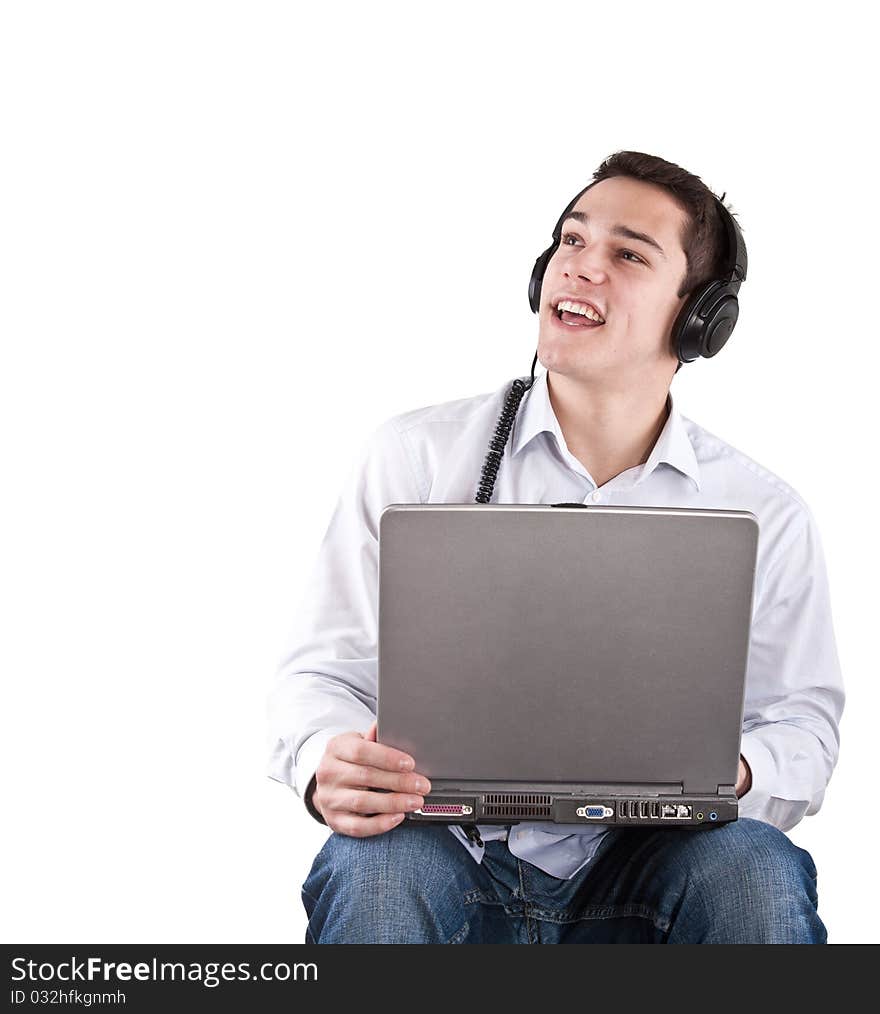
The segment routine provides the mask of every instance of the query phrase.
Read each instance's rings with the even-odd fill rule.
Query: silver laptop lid
[[[378,740],[408,752],[431,781],[637,784],[680,783],[684,792],[714,792],[736,780],[758,535],[757,519],[750,512],[680,508],[424,504],[388,506],[381,516],[379,554]]]

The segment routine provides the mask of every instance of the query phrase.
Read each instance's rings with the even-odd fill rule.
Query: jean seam
[[[517,865],[519,880],[520,890],[523,906],[523,913],[525,920],[528,942],[531,943],[539,943],[539,937],[538,928],[534,923],[531,917],[531,905],[526,896],[523,875],[523,867],[521,859],[517,858]]]
[[[566,910],[561,912],[530,906],[529,910],[536,919],[557,924],[568,924],[592,920],[605,920],[619,918],[640,918],[651,922],[660,932],[667,933],[669,929],[669,921],[652,907],[637,903],[623,905],[609,906],[600,906],[582,909],[578,911]]]
[[[451,945],[460,943],[467,935],[469,931],[469,923],[467,920],[458,932],[445,942]]]
[[[311,917],[307,917],[307,922],[305,939],[305,943],[317,944],[317,941],[314,935],[311,931]],[[301,895],[303,899],[307,898],[312,904],[313,913],[319,902],[308,892],[301,886]],[[305,909],[305,904],[302,905]]]

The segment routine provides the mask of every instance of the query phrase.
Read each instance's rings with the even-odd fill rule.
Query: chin
[[[549,336],[540,335],[538,346],[538,362],[547,370],[561,375],[574,377],[595,375],[596,370],[606,368],[609,364],[603,361],[604,357],[598,350],[586,348],[577,340],[567,341],[555,335]]]

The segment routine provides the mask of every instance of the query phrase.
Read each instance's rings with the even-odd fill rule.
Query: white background
[[[527,306],[527,279],[559,213],[604,157],[623,147],[658,154],[695,172],[737,211],[750,250],[736,333],[719,357],[684,368],[673,383],[680,410],[787,480],[813,509],[826,551],[838,647],[848,691],[841,758],[821,812],[791,832],[819,866],[820,909],[834,942],[876,941],[877,892],[868,865],[878,828],[875,800],[877,485],[876,167],[869,155],[877,66],[860,4],[610,4],[209,3],[4,3],[0,25],[2,320],[2,740],[5,876],[2,937],[8,942],[301,942],[306,926],[298,890],[326,834],[290,790],[266,778],[265,697],[294,611],[346,474],[368,432],[393,413],[492,390],[530,368],[538,327]]]

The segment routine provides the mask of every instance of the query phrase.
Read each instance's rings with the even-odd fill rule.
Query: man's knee
[[[693,832],[693,839],[686,851],[688,888],[699,895],[706,913],[708,938],[721,941],[758,942],[824,942],[826,934],[817,912],[816,869],[810,854],[793,844],[784,833],[764,822],[742,818],[736,822],[704,832]]]
[[[445,827],[427,827],[423,825],[405,823],[385,833],[367,837],[353,837],[335,833],[330,836],[315,861],[315,867],[325,867],[344,875],[350,889],[370,891],[375,883],[385,884],[392,875],[406,884],[420,885],[431,879],[447,880],[462,864],[462,859],[469,859],[462,847]]]
[[[799,887],[807,883],[815,887],[816,869],[810,854],[798,847],[780,830],[764,822],[748,818],[742,818],[719,828],[704,832],[694,832],[705,878],[714,883],[732,879],[736,883],[765,891],[777,886],[781,889]]]
[[[362,838],[334,834],[325,842],[302,889],[303,901],[310,920],[308,938],[325,938],[334,942],[443,942],[462,929],[464,921],[462,874],[473,861],[446,828],[404,824],[384,834]]]

